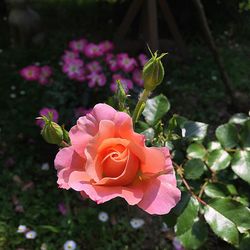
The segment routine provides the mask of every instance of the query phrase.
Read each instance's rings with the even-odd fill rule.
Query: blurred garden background
[[[58,114],[58,122],[68,129],[74,124],[79,116],[83,115],[98,102],[109,102],[115,90],[114,81],[121,78],[126,90],[131,97],[131,103],[135,104],[143,85],[140,72],[149,54],[147,44],[154,50],[158,49],[169,54],[163,59],[166,74],[163,84],[155,91],[167,95],[171,105],[170,115],[177,114],[210,124],[212,128],[227,121],[235,112],[249,113],[250,103],[250,2],[246,0],[202,0],[208,26],[211,32],[209,37],[194,0],[137,1],[121,0],[8,0],[0,2],[0,194],[0,250],[68,249],[183,249],[177,240],[168,218],[164,216],[150,216],[137,208],[131,207],[121,200],[117,199],[99,206],[90,200],[85,200],[75,192],[58,189],[53,162],[57,147],[46,144],[40,135],[40,128],[35,119],[44,108],[55,110]],[[199,249],[234,249],[234,247],[209,234],[209,241]],[[36,235],[27,235],[20,233],[20,225],[24,225]],[[27,21],[21,12],[26,10],[29,5]],[[81,48],[86,44],[90,45],[86,51]]]

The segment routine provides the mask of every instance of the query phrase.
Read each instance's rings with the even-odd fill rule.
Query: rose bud
[[[158,56],[156,51],[154,54],[150,51],[152,58],[145,64],[143,68],[143,72],[142,76],[144,81],[144,87],[146,90],[151,92],[152,91],[156,88],[156,86],[160,85],[163,80],[164,76],[164,68],[162,64],[161,59],[168,53],[164,53],[159,56]]]
[[[69,132],[65,129],[64,125],[61,126],[63,133],[63,139],[66,143],[70,143],[70,141]]]
[[[45,117],[43,117],[45,124],[41,132],[42,135],[44,139],[47,143],[59,145],[60,146],[63,140],[64,136],[63,129],[56,123],[50,120]]]

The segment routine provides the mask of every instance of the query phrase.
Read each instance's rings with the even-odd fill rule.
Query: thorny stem
[[[207,180],[202,186],[199,193],[198,197],[201,198],[205,189],[205,188],[209,182]]]
[[[208,204],[204,201],[198,196],[193,192],[190,186],[186,180],[183,175],[183,171],[182,167],[177,164],[178,163],[173,162],[174,167],[175,167],[177,172],[181,178],[182,180],[182,181],[189,192],[189,193],[203,205],[205,206]]]

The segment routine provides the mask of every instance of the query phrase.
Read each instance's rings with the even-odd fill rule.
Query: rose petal
[[[122,187],[94,186],[90,185],[92,184],[83,183],[82,186],[83,190],[91,199],[99,204],[103,203],[117,197],[120,197],[125,199],[129,205],[134,205],[141,201],[143,194],[142,188],[138,187],[128,188],[130,187]]]
[[[125,168],[121,175],[114,178],[106,177],[102,179],[98,182],[95,184],[97,185],[120,186],[124,186],[128,185],[134,181],[137,175],[137,172],[139,168],[139,161],[137,157],[133,155],[133,153],[132,152],[128,152],[128,157]]]
[[[170,210],[179,202],[181,194],[180,190],[177,187],[167,183],[168,179],[165,175],[163,175],[148,181],[147,185],[146,183],[145,185],[144,194],[142,201],[137,205],[141,208],[147,212],[151,214],[155,214],[160,215],[169,213]]]
[[[144,163],[141,164],[141,169],[142,173],[158,173],[166,169],[166,159],[163,152],[159,148],[153,147],[150,148],[146,147],[145,147],[142,152],[139,153],[145,155],[145,159]]]
[[[86,147],[86,146],[91,138],[91,136],[83,130],[79,129],[79,127],[80,126],[76,125],[72,127],[69,132],[69,136],[71,140],[71,143],[75,150],[79,154],[83,157],[84,157],[84,151]]]
[[[72,146],[71,147],[67,147],[60,150],[57,154],[54,163],[56,170],[57,168],[58,174],[58,185],[62,188],[67,188],[68,190],[69,186],[68,183],[70,174],[74,171],[83,171],[84,169],[85,164],[86,160],[85,158],[80,156],[74,149]]]

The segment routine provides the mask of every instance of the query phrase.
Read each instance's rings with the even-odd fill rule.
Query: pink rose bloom
[[[40,69],[39,66],[33,65],[29,65],[31,66],[28,66],[20,70],[20,74],[25,80],[30,81],[37,81],[39,77],[40,73]]]
[[[169,151],[166,147],[146,147],[144,136],[134,132],[132,119],[127,113],[119,112],[105,104],[97,104],[90,113],[83,117],[78,118],[77,125],[73,126],[69,133],[72,145],[60,150],[55,159],[55,166],[58,176],[58,184],[60,188],[68,189],[72,189],[81,193],[84,197],[87,196],[91,199],[99,204],[110,200],[116,197],[122,197],[131,205],[136,205],[150,214],[166,214],[177,204],[180,199],[181,192],[176,186],[176,180],[170,156]]]
[[[50,108],[44,107],[46,108],[42,108],[39,112],[40,117],[41,116],[45,116],[48,117],[50,112],[51,114],[52,112],[53,117],[53,121],[57,123],[58,121],[59,115],[56,109]],[[44,121],[42,120],[36,120],[36,124],[42,128],[43,128],[44,124]]]
[[[103,53],[107,53],[112,51],[113,49],[114,51],[114,44],[110,41],[106,40],[108,41],[104,41],[99,44],[99,46],[103,52]]]
[[[107,54],[105,58],[105,61],[109,67],[109,69],[113,72],[117,71],[119,68],[119,66],[117,60],[113,54]]]
[[[90,112],[91,112],[92,109],[87,109],[83,107],[79,107],[75,109],[75,117],[78,118],[81,116],[83,116]]]
[[[63,65],[63,72],[67,74],[70,79],[74,79],[78,80],[84,75],[83,66],[83,61],[80,59],[72,59],[68,61]]]
[[[142,71],[138,69],[135,69],[133,72],[132,78],[133,80],[138,86],[143,87],[144,83],[142,76]]]
[[[87,76],[88,81],[89,80],[88,85],[91,89],[92,88],[96,86],[101,86],[101,87],[105,85],[107,80],[104,74],[100,74],[95,72],[92,73]]]
[[[85,47],[87,44],[88,43],[86,39],[79,39],[81,40],[76,40],[70,41],[69,45],[70,49],[76,52],[83,52]]]
[[[102,71],[102,67],[98,61],[93,61],[87,64],[86,65],[86,69],[90,72],[98,72]]]
[[[73,59],[79,59],[79,53],[75,51],[71,51],[65,50],[64,53],[63,57],[62,55],[62,59],[66,64],[69,60],[70,61]]]
[[[128,73],[132,71],[133,71],[133,70],[137,65],[137,63],[135,59],[133,58],[129,58],[128,54],[126,53],[120,53],[122,54],[118,54],[117,57],[118,66],[125,72]]]
[[[94,58],[99,57],[103,55],[103,52],[100,46],[96,44],[92,43],[90,43],[84,48],[84,52],[85,56],[87,56],[89,58]]]
[[[148,59],[147,55],[143,54],[140,54],[138,57],[138,59],[140,63],[140,64],[142,67],[147,63]]]

